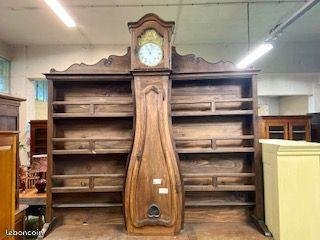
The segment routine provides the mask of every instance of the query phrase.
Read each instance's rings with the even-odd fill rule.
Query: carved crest
[[[76,63],[70,66],[70,67],[63,71],[58,71],[54,69],[50,69],[50,73],[104,73],[106,74],[111,73],[117,73],[121,74],[121,73],[125,74],[129,73],[130,65],[130,46],[127,50],[126,54],[122,56],[111,55],[107,58],[103,58],[98,62],[96,64],[90,65],[83,63],[79,63],[81,64]]]
[[[196,57],[194,54],[182,55],[178,54],[175,47],[172,47],[172,71],[175,73],[186,73],[193,72],[191,73],[200,72],[213,72],[234,71],[239,71],[233,63],[229,61],[224,61],[222,60],[218,62],[213,63],[209,62],[204,59],[200,57]]]

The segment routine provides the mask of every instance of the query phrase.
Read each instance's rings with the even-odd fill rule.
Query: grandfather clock
[[[129,234],[153,235],[172,234],[178,233],[182,229],[183,201],[183,185],[180,175],[178,161],[178,155],[176,154],[172,136],[170,111],[170,90],[171,82],[169,78],[171,70],[171,38],[175,22],[164,21],[154,14],[148,14],[136,22],[132,22],[128,24],[131,35],[131,70],[133,77],[133,90],[135,98],[135,133],[133,147],[128,166],[125,187],[125,217],[126,227]]]

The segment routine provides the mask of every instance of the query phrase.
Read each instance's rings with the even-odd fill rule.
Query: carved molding
[[[96,64],[90,65],[83,63],[78,64],[78,63],[71,65],[70,67],[63,71],[58,71],[54,69],[50,69],[50,73],[65,73],[70,74],[74,73],[79,74],[84,73],[84,74],[88,73],[92,74],[93,73],[98,73],[96,74],[102,73],[106,74],[111,73],[120,73],[126,74],[130,73],[130,67],[131,63],[130,56],[131,51],[129,46],[126,53],[124,56],[111,55],[107,58],[102,59],[98,62]]]
[[[175,22],[173,21],[165,21],[162,19],[157,15],[153,13],[150,13],[145,15],[136,22],[128,22],[128,25],[129,29],[133,28],[137,28],[141,26],[143,24],[148,21],[154,21],[160,24],[161,26],[166,27],[172,27],[172,31],[173,31],[173,27],[175,24]]]
[[[196,57],[194,54],[182,55],[178,54],[175,47],[172,47],[172,72],[175,73],[182,73],[209,72],[221,72],[234,71],[238,71],[240,70],[236,68],[235,64],[229,61],[224,61],[222,60],[218,62],[213,63],[209,62],[204,59],[200,57]]]

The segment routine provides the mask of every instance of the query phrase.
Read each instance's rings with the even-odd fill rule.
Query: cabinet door
[[[0,203],[0,239],[13,239],[13,237],[6,237],[6,230],[14,230],[14,218],[15,200],[14,202],[15,196],[15,161],[12,153],[13,151],[12,146],[0,146],[0,173],[1,177],[0,182],[0,190],[1,194]]]
[[[276,123],[268,123],[266,124],[266,128],[267,138],[270,139],[288,139],[289,135],[288,134],[288,124],[284,122],[278,122]]]
[[[309,122],[307,121],[302,120],[300,121],[296,121],[289,123],[289,139],[292,140],[303,140],[310,141],[310,131]]]

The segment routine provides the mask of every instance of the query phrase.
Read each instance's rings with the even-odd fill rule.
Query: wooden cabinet
[[[256,88],[256,70],[238,70],[231,62],[210,63],[193,55],[179,55],[174,48],[163,48],[164,54],[163,62],[157,66],[142,66],[137,55],[140,45],[134,45],[147,35],[146,41],[157,37],[156,42],[169,41],[169,33],[173,23],[164,21],[153,14],[148,14],[137,22],[128,24],[133,37],[137,37],[124,56],[111,56],[106,59],[101,59],[96,65],[74,64],[64,71],[51,70],[47,75],[49,90],[48,141],[48,176],[47,223],[55,218],[61,224],[76,225],[89,224],[120,223],[125,221],[128,233],[149,235],[156,234],[174,234],[179,232],[185,222],[248,222],[253,213],[260,221],[263,217],[263,208],[261,163],[258,157],[258,127],[255,121],[257,115]]]
[[[1,94],[0,95],[0,131],[19,131],[19,111],[20,103],[25,100],[25,99],[14,97],[9,95]],[[17,187],[16,192],[16,204],[15,202],[16,208],[20,207],[17,205],[19,204],[18,200],[19,188],[18,181],[19,183],[18,176],[18,166],[20,165],[19,156],[19,139],[17,139],[16,154],[16,174],[17,178],[15,187],[16,186]]]
[[[20,103],[26,99],[14,97],[8,95],[0,94],[0,131],[19,131],[19,111]],[[14,167],[16,172],[15,175],[16,181],[14,185],[16,189],[15,192],[15,210],[16,208],[15,217],[15,222],[17,223],[21,222],[24,223],[24,210],[18,211],[23,207],[19,205],[19,178],[18,171],[20,163],[19,158],[19,139],[18,134],[14,134],[16,138],[15,143],[16,141],[15,154],[16,154],[13,160],[15,163]],[[14,229],[18,231],[23,231],[24,224],[16,224]]]
[[[47,120],[33,120],[31,121],[30,122],[30,163],[32,163],[32,156],[34,155],[43,154],[47,154]]]
[[[311,139],[310,116],[263,116],[259,117],[260,137],[262,139],[277,139],[298,140],[303,140],[310,141]]]
[[[319,142],[320,144],[320,113],[312,113],[307,115],[310,117],[311,123],[311,141],[314,142]]]
[[[265,216],[266,224],[272,233],[275,240],[299,240],[303,239],[314,240],[318,240],[320,235],[319,221],[320,217],[320,144],[316,143],[299,142],[282,140],[260,140],[262,144],[265,196]]]
[[[16,186],[16,162],[17,140],[18,132],[0,132],[0,188],[1,195],[0,200],[1,211],[0,212],[0,239],[8,239],[6,236],[6,230],[15,230],[15,218]],[[9,236],[9,239],[14,239],[13,237],[11,238]]]

